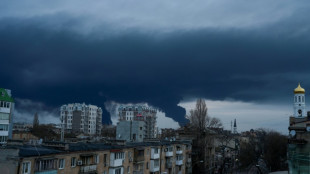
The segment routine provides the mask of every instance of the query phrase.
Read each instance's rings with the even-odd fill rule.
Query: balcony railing
[[[176,154],[182,154],[183,153],[182,149],[177,149]]]
[[[113,159],[115,160],[111,160],[110,163],[110,167],[118,167],[123,165],[123,159]]]
[[[166,154],[167,157],[169,157],[173,156],[173,151],[167,151]]]
[[[176,165],[183,165],[183,160],[177,160],[176,163]]]
[[[91,172],[95,172],[97,169],[97,165],[89,165],[87,166],[81,166],[80,171],[81,174],[85,174]]]

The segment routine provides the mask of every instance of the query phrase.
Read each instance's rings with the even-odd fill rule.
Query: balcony
[[[176,150],[176,154],[183,154],[183,150],[181,148]]]
[[[183,165],[183,160],[177,160],[176,163],[176,165]]]
[[[173,151],[167,151],[166,153],[166,157],[172,157],[173,155]]]
[[[110,168],[109,170],[109,174],[117,174],[121,173],[122,174],[124,173],[124,171],[123,167],[119,168]]]
[[[142,148],[138,147],[140,148],[135,148],[134,153],[134,161],[133,159],[134,163],[141,163],[142,162],[143,164],[144,160],[144,148]]]
[[[150,163],[150,172],[158,172],[159,170],[159,160],[151,160]]]
[[[166,168],[172,168],[172,163],[173,162],[170,161],[166,162],[166,166],[165,164]]]
[[[152,148],[151,151],[151,159],[159,159],[160,149],[156,148]]]
[[[86,166],[81,166],[80,169],[80,173],[79,171],[80,174],[95,173],[97,169],[97,165],[88,165]]]
[[[0,112],[5,113],[10,113],[10,108],[8,108],[0,107]]]
[[[115,160],[111,160],[110,163],[110,167],[119,167],[123,165],[123,159],[113,159]]]
[[[144,162],[144,156],[136,156],[138,157],[134,157],[134,163],[137,163]]]

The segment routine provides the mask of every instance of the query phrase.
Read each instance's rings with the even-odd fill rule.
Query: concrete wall
[[[19,150],[17,149],[0,149],[0,169],[1,169],[0,173],[7,174],[16,174],[18,171],[18,164],[19,166],[18,157]]]
[[[116,133],[116,139],[119,140],[125,140],[129,142],[131,141],[136,142],[143,142],[144,134],[144,122],[142,121],[121,121],[117,124]],[[135,141],[134,139],[135,137]]]

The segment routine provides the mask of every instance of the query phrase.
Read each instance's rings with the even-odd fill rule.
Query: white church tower
[[[294,93],[294,117],[299,118],[308,116],[307,115],[305,108],[305,89],[303,89],[300,85],[299,83],[297,88],[295,88]]]

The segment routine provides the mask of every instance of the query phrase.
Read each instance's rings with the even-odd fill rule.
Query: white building
[[[102,122],[102,110],[101,108],[91,104],[87,105],[84,103],[72,103],[74,104],[69,104],[61,106],[60,111],[60,117],[61,123],[66,132],[82,133],[92,135],[99,135],[101,134]]]
[[[156,118],[157,110],[149,107],[139,106],[128,106],[124,107],[122,106],[118,108],[119,116],[119,122],[117,126],[116,135],[117,133],[117,139],[122,139],[128,141],[143,141],[143,139],[156,138],[157,129],[156,128]]]
[[[14,102],[14,101],[11,95],[11,90],[0,88],[0,144],[6,143],[8,139],[11,139],[12,137],[13,118]]]

